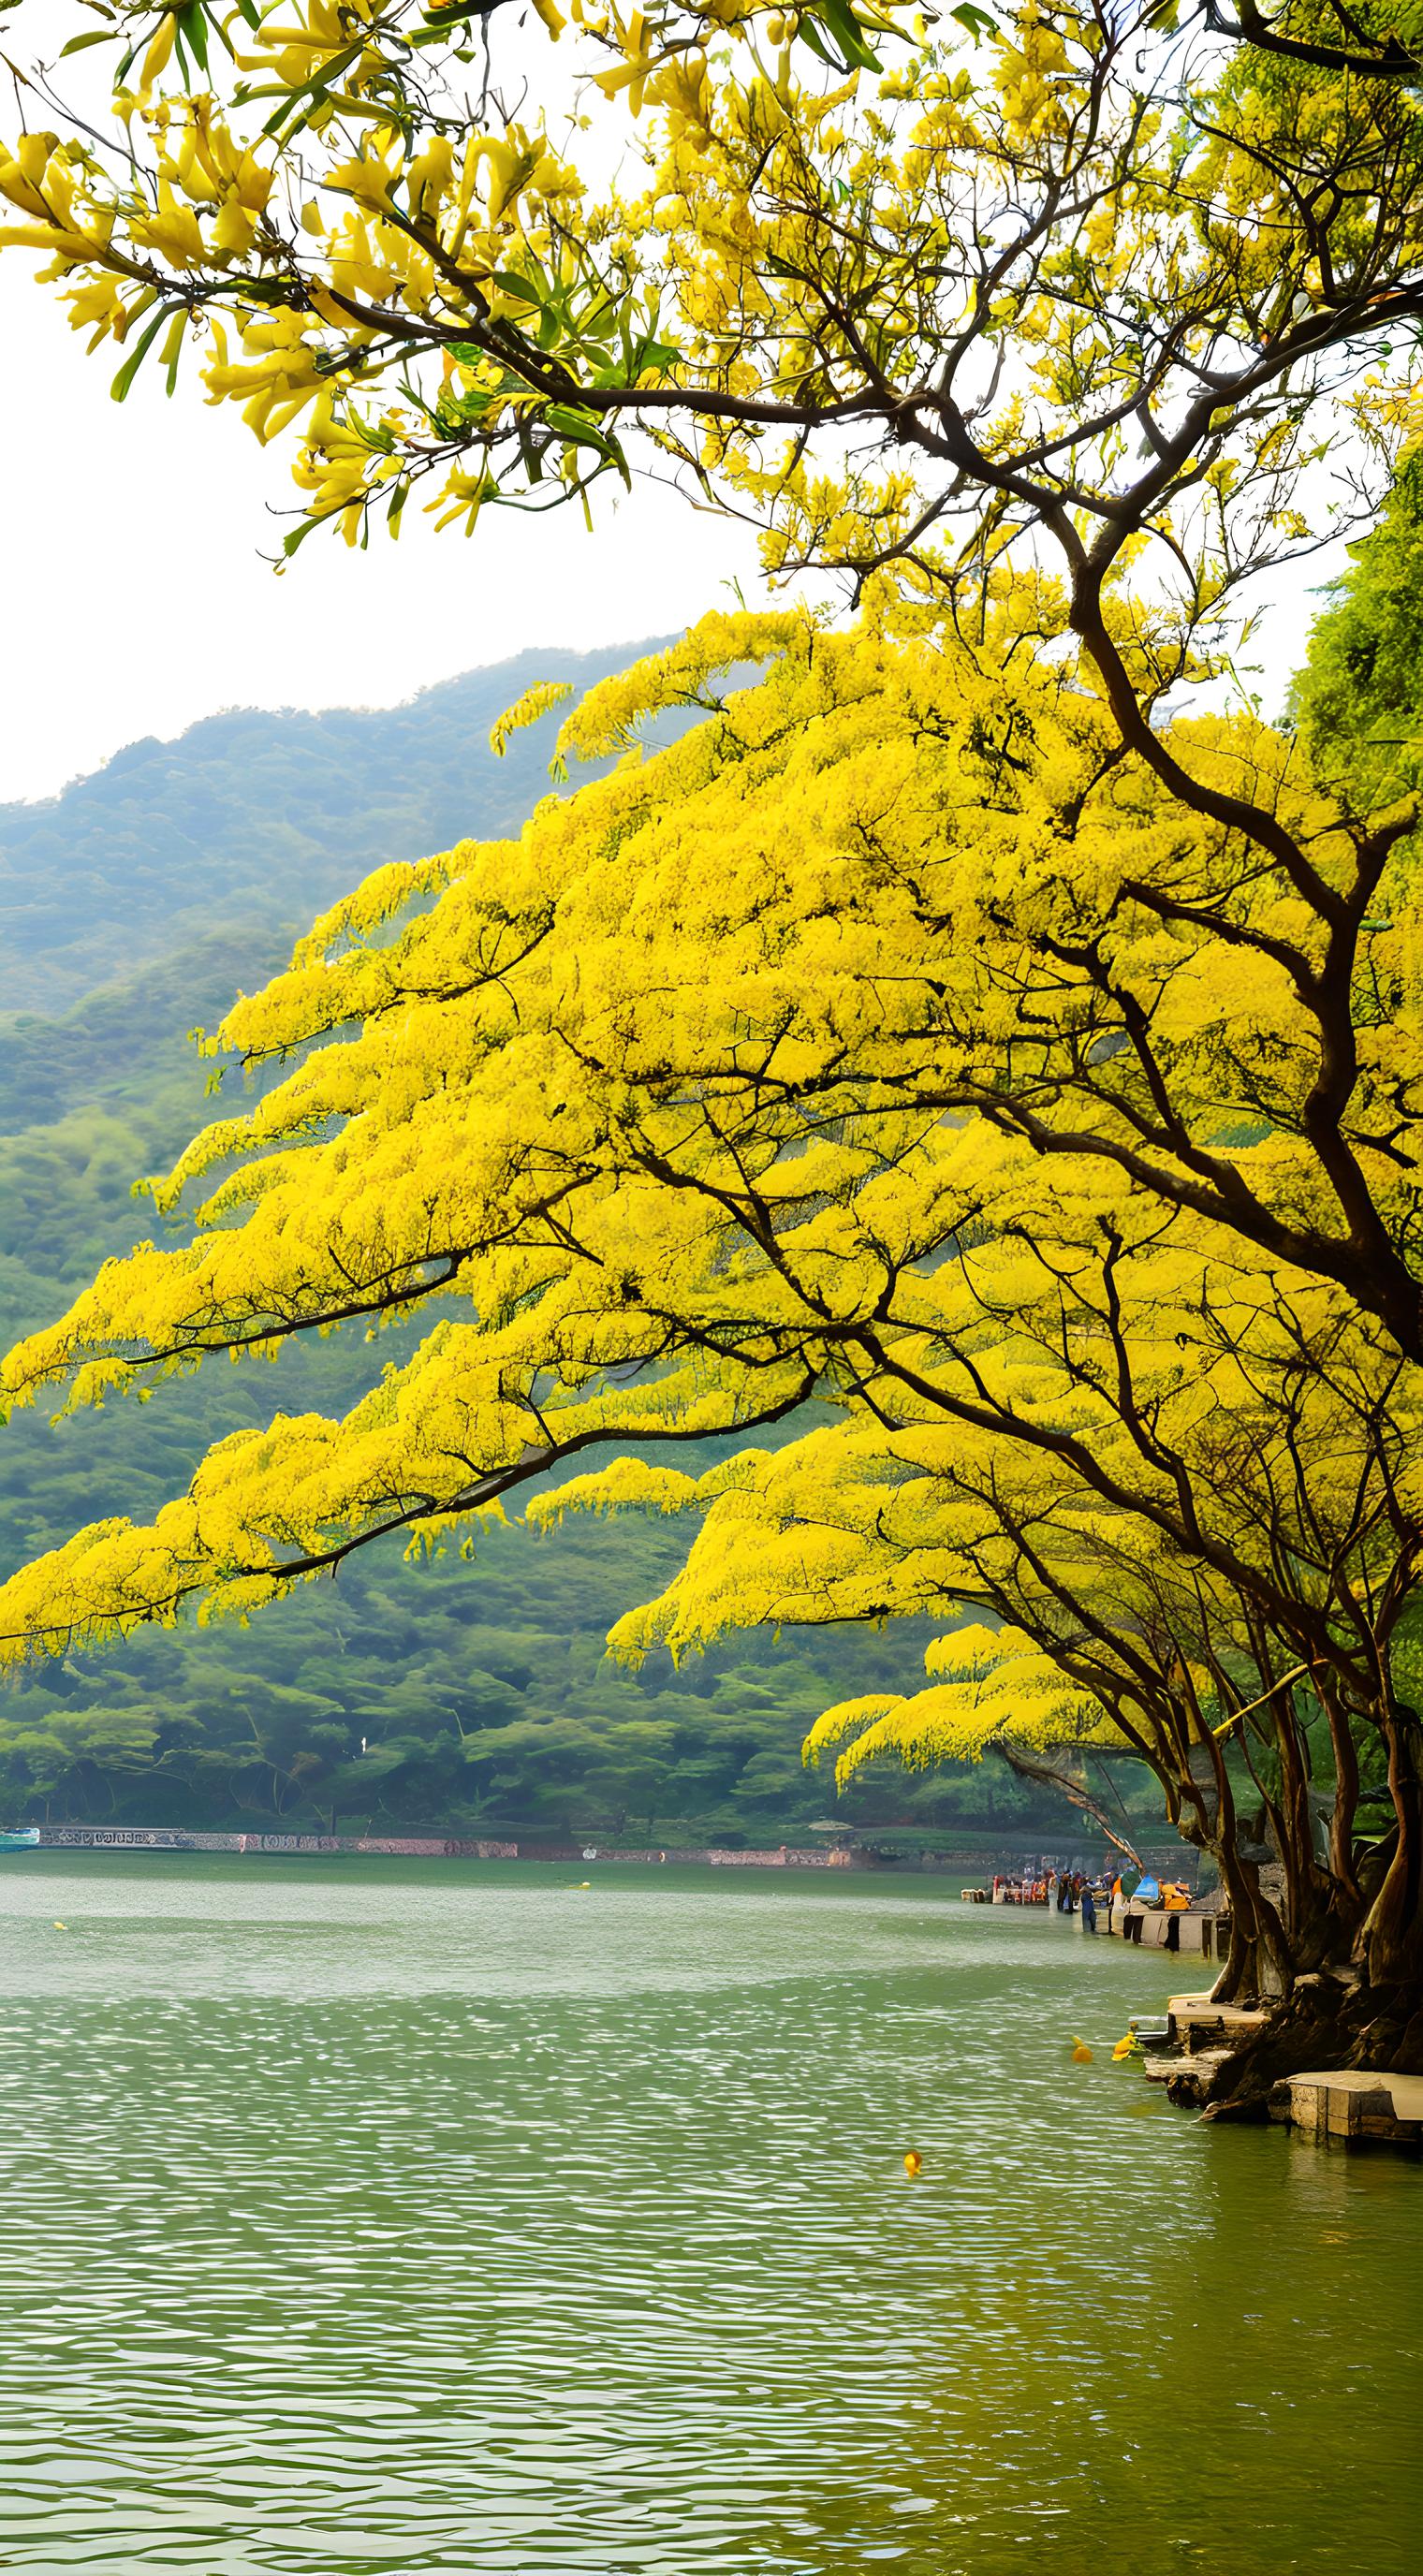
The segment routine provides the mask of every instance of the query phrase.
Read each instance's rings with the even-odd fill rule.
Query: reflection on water
[[[1232,2572],[1413,2570],[1419,2510],[1416,2336],[1423,2239],[1416,2169],[1309,2150],[1274,2133],[1202,2131],[1105,2059],[1130,2010],[1165,1996],[1171,1968],[1054,1919],[962,1908],[946,1885],[607,1871],[584,1893],[566,1871],[467,1864],[33,1856],[0,1867],[3,2301],[0,2329],[0,2566],[10,2570],[516,2571],[516,2576],[818,2576],[891,2563],[910,2576],[993,2576],[1044,2560],[1072,2571],[1202,2564]],[[1091,2068],[1068,2063],[1073,2030],[1098,2046]]]

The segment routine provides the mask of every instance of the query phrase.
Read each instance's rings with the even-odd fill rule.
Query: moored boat
[[[37,1847],[40,1841],[40,1833],[38,1827],[11,1829],[0,1829],[0,1851]]]

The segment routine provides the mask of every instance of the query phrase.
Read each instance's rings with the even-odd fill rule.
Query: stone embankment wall
[[[887,1860],[874,1850],[851,1845],[784,1846],[762,1849],[623,1846],[589,1839],[583,1842],[522,1838],[372,1835],[358,1837],[304,1832],[229,1831],[64,1824],[40,1827],[40,1846],[53,1849],[205,1851],[256,1854],[360,1854],[489,1860],[525,1860],[567,1865],[593,1861],[654,1867],[663,1864],[742,1869],[889,1870],[908,1875],[923,1872],[963,1876],[978,1863],[955,1853],[918,1853]],[[1180,1947],[1212,1953],[1211,1933],[1198,1930],[1180,1935]],[[1141,1938],[1154,1946],[1165,1937],[1156,1917],[1148,1917]],[[1120,1908],[1113,1918],[1102,1927],[1121,1932]]]
[[[359,1852],[438,1857],[517,1858],[519,1845],[507,1841],[388,1837],[351,1838],[309,1833],[278,1833],[192,1830],[176,1828],[65,1826],[40,1828],[40,1847],[71,1849],[311,1853]]]
[[[781,1847],[773,1850],[657,1849],[477,1838],[432,1838],[385,1836],[347,1837],[306,1833],[207,1831],[183,1829],[63,1825],[40,1828],[40,1847],[55,1849],[205,1851],[268,1854],[345,1853],[497,1860],[532,1859],[564,1864],[585,1861],[651,1864],[699,1864],[723,1867],[845,1868],[871,1866],[868,1855],[845,1849]]]

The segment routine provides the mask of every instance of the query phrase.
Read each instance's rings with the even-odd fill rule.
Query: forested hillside
[[[628,645],[589,655],[539,649],[441,685],[392,710],[310,713],[236,710],[213,716],[173,742],[139,741],[52,801],[0,808],[0,1010],[55,1011],[216,931],[298,927],[377,864],[441,849],[476,830],[486,835],[516,828],[540,794],[551,793],[544,750],[517,736],[501,761],[488,748],[490,723],[534,680],[566,678],[583,687],[648,647]]]
[[[666,1657],[636,1676],[604,1661],[605,1629],[631,1603],[661,1588],[687,1535],[661,1522],[573,1525],[547,1540],[515,1527],[482,1539],[477,1561],[408,1565],[393,1547],[239,1628],[154,1632],[107,1655],[38,1666],[0,1701],[0,1811],[11,1817],[121,1817],[136,1821],[378,1823],[780,1840],[826,1814],[832,1791],[799,1763],[804,1727],[829,1700],[918,1676],[923,1636],[826,1630],[732,1647],[676,1672]],[[387,715],[215,717],[172,745],[142,744],[50,805],[4,814],[7,912],[0,989],[27,1006],[0,1019],[0,1328],[7,1343],[153,1222],[130,1185],[169,1157],[204,1118],[204,1070],[183,1034],[273,970],[294,928],[368,865],[513,824],[547,784],[540,752],[518,739],[503,766],[487,752],[488,723],[537,673],[589,677],[617,660],[545,654],[471,675]],[[209,1439],[261,1409],[344,1408],[381,1361],[359,1337],[288,1355],[280,1365],[169,1383],[156,1401],[50,1426],[22,1413],[0,1435],[0,1554],[6,1569],[90,1517],[143,1512],[180,1487]],[[844,1810],[848,1821],[932,1824],[1031,1817],[1025,1793],[998,1768],[860,1789]]]

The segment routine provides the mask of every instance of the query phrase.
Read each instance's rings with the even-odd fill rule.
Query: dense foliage
[[[1320,775],[1338,784],[1361,805],[1380,805],[1416,791],[1423,768],[1423,729],[1419,729],[1423,657],[1423,460],[1415,451],[1402,471],[1376,526],[1353,547],[1350,573],[1330,587],[1311,635],[1308,660],[1291,692],[1291,710]]]

